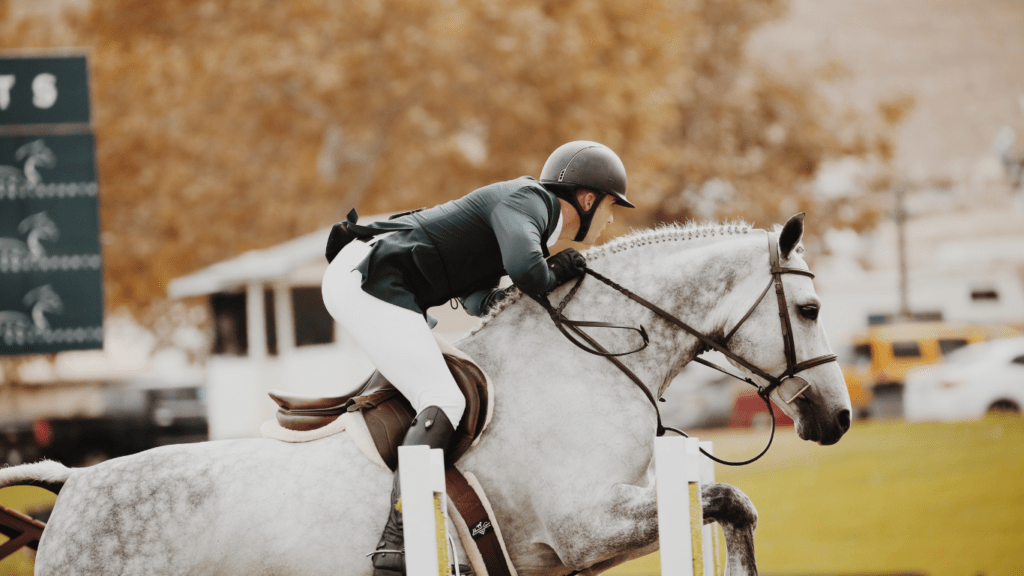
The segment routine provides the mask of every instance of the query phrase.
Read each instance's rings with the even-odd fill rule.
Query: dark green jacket
[[[366,235],[394,231],[388,236],[377,240],[370,253],[356,268],[363,274],[362,290],[380,299],[419,313],[458,297],[470,314],[480,315],[486,312],[483,304],[497,287],[501,277],[507,274],[519,289],[529,294],[544,294],[556,288],[555,277],[544,259],[549,255],[546,245],[559,220],[560,206],[557,198],[531,177],[525,176],[517,179],[485,186],[459,199],[403,216],[391,221],[360,226],[350,220],[350,226],[356,233]]]

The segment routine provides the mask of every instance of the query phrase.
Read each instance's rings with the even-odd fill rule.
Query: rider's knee
[[[466,405],[465,399],[461,394],[456,398],[451,398],[450,400],[439,406],[449,419],[453,427],[457,427],[465,411]]]

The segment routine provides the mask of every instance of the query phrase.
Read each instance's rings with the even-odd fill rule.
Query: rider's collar
[[[562,229],[563,223],[563,217],[560,210],[558,213],[558,220],[556,226],[554,230],[549,237],[546,243],[547,248],[551,248],[558,240]]]

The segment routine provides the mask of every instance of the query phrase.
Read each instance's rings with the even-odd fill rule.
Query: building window
[[[216,293],[211,295],[210,300],[213,311],[215,337],[213,353],[223,355],[245,356],[248,352],[246,299],[246,293]],[[266,328],[266,338],[268,353],[272,355],[277,355],[276,332],[274,310],[274,299],[272,291],[266,290],[264,294],[264,309]]]
[[[213,353],[221,355],[231,355],[242,356],[247,353],[247,339],[246,298],[244,293],[214,293],[210,298],[214,323],[215,337]]]
[[[971,293],[971,300],[974,302],[987,303],[985,302],[991,303],[998,302],[999,298],[998,290],[993,289],[974,289]]]
[[[292,291],[292,295],[295,323],[295,341],[297,346],[328,344],[334,341],[334,321],[324,305],[320,287],[294,287]]]
[[[270,289],[265,289],[264,294],[264,309],[267,350],[268,354],[273,356],[278,354],[276,337],[277,335],[274,309],[274,292]]]

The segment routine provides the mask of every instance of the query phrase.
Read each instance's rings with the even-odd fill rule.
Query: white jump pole
[[[399,461],[401,497],[404,529],[406,576],[445,576],[449,574],[446,530],[447,500],[445,483],[443,450],[431,449],[427,446],[399,446]]]
[[[702,527],[703,535],[704,576],[717,576],[719,572],[718,552],[719,548],[718,531],[714,524],[707,524]],[[700,483],[702,487],[715,482],[715,462],[709,458],[703,457],[699,459],[701,464]],[[699,442],[699,447],[709,454],[714,454],[712,441]]]
[[[670,437],[660,437],[655,440],[655,457],[661,564],[661,576],[705,576],[708,558],[703,543],[703,519],[700,499],[701,463],[698,438]]]

